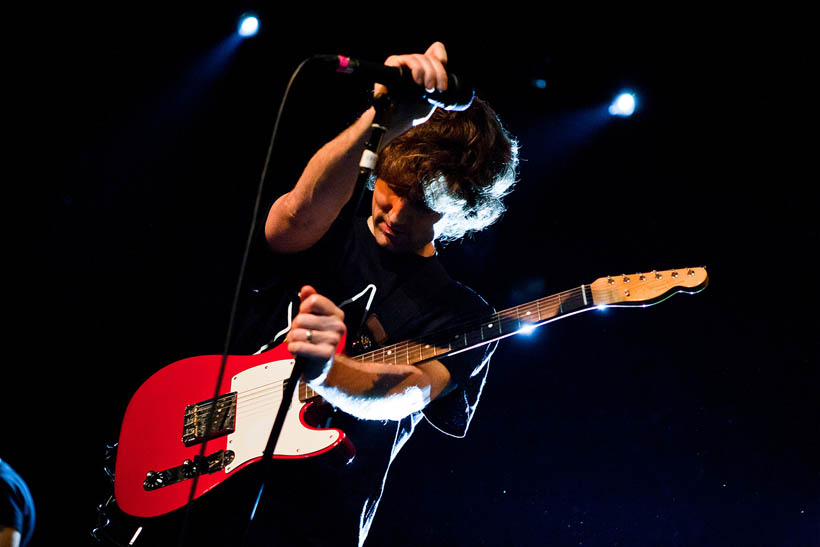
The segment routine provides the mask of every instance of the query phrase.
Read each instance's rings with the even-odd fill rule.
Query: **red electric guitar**
[[[118,505],[124,512],[137,517],[153,517],[170,512],[187,504],[193,477],[197,478],[194,497],[198,498],[230,477],[238,470],[261,459],[283,391],[294,362],[284,343],[266,352],[250,356],[229,356],[217,398],[214,384],[223,357],[216,355],[187,358],[167,366],[150,377],[137,391],[127,407],[120,434],[115,471],[115,495]],[[645,306],[662,301],[676,292],[696,293],[706,287],[708,280],[705,268],[685,268],[640,274],[603,277],[593,283],[499,312],[483,319],[440,334],[399,343],[357,356],[358,360],[386,363],[413,364],[462,352],[576,313],[607,306]],[[274,452],[274,458],[304,458],[319,455],[336,448],[351,450],[350,442],[340,429],[322,429],[313,415],[318,396],[300,381]]]

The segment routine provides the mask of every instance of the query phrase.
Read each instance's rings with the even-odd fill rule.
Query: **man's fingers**
[[[448,60],[447,52],[443,43],[437,41],[430,46],[425,53],[425,55],[436,58],[440,63],[446,67]]]
[[[336,351],[335,347],[328,346],[327,344],[315,344],[296,341],[288,343],[288,351],[295,356],[301,356],[321,359],[325,361],[328,360],[335,355]]]
[[[346,333],[346,328],[342,320],[335,316],[329,315],[319,315],[300,313],[295,317],[291,327],[293,329],[300,329],[318,331],[330,331],[341,334]]]
[[[419,85],[427,89],[433,89],[446,90],[447,86],[446,66],[447,54],[442,43],[437,42],[430,46],[425,54],[392,55],[386,59],[385,66],[404,67],[411,72],[413,80]],[[385,92],[387,88],[377,83],[374,91],[377,96]]]
[[[305,313],[319,315],[332,315],[344,320],[344,312],[329,299],[319,294],[310,286],[304,286],[300,292],[301,303],[299,309],[300,313]]]
[[[334,353],[342,339],[342,334],[336,330],[320,330],[299,328],[291,330],[288,336],[289,343],[299,342],[306,343],[321,347],[326,346],[325,350]]]

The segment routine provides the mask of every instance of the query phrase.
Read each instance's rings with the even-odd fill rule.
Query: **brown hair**
[[[458,239],[469,232],[483,229],[500,217],[504,210],[502,199],[511,190],[515,180],[518,161],[518,146],[514,138],[503,128],[494,111],[482,100],[475,98],[470,108],[462,112],[437,109],[427,122],[414,127],[389,143],[381,152],[375,170],[376,175],[396,190],[436,211],[443,213],[445,217],[436,228],[437,237],[446,240]]]

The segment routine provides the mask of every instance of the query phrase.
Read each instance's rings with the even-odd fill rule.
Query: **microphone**
[[[414,81],[410,70],[399,67],[388,66],[374,62],[361,60],[337,55],[318,55],[313,57],[337,72],[361,76],[371,82],[376,82],[386,86],[398,95],[407,94],[419,96],[433,105],[443,109],[461,111],[465,110],[471,105],[474,95],[474,90],[463,82],[455,75],[447,72],[448,86],[447,91],[428,91]]]

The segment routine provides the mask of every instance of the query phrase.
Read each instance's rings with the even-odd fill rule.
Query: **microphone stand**
[[[290,375],[285,384],[282,397],[262,458],[262,479],[253,508],[240,545],[245,546],[249,534],[251,525],[265,488],[271,477],[274,450],[277,443],[296,388],[300,380],[305,367],[305,358],[296,356],[294,365]],[[388,120],[391,101],[388,95],[372,99],[376,114],[371,126],[371,131],[360,161],[359,172],[355,187],[358,194],[353,212],[358,211],[362,201],[366,184],[376,165],[383,138],[388,128]]]

